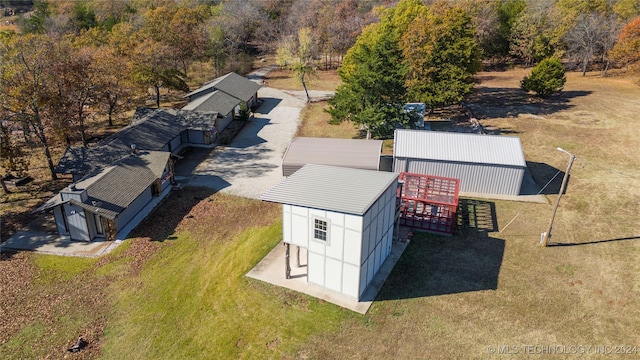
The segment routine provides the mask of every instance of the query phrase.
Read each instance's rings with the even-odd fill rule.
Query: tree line
[[[318,68],[338,68],[343,82],[329,108],[334,121],[348,120],[367,125],[375,137],[387,134],[394,125],[387,118],[401,123],[410,121],[399,106],[406,101],[423,101],[432,108],[460,102],[472,89],[471,76],[484,64],[490,66],[517,64],[532,66],[549,57],[562,58],[568,65],[585,72],[595,64],[601,67],[604,76],[612,64],[632,69],[640,59],[640,0],[441,0],[437,1],[405,0],[253,0],[32,0],[32,12],[18,15],[18,31],[0,31],[0,154],[5,171],[21,172],[27,167],[20,152],[23,141],[34,141],[42,146],[52,178],[56,178],[50,146],[80,144],[87,147],[89,123],[103,116],[111,126],[114,115],[139,105],[150,93],[156,105],[160,105],[161,89],[188,91],[187,84],[195,65],[207,63],[213,69],[212,78],[230,71],[246,73],[257,55],[279,53],[283,65],[291,67],[304,82],[306,74]],[[2,0],[0,7],[8,8],[17,2],[22,6],[30,2]]]

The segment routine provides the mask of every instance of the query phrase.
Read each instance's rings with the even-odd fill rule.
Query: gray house
[[[249,108],[253,108],[258,102],[257,92],[261,85],[233,72],[232,72],[206,83],[201,87],[184,96],[191,102],[196,101],[197,99],[214,92],[218,91],[237,99],[245,104]]]
[[[283,157],[282,164],[283,176],[289,176],[306,164],[315,164],[374,170],[380,170],[380,156],[383,142],[378,140],[345,139],[327,138],[297,137],[292,141]]]
[[[188,111],[184,110],[139,108],[134,115],[131,124],[101,142],[96,146],[88,148],[80,146],[68,147],[54,170],[59,174],[72,174],[74,182],[88,175],[94,174],[130,154],[132,145],[138,150],[159,151],[165,151],[175,155],[187,146],[209,145],[215,142],[215,129],[219,116],[218,112]]]
[[[431,175],[460,179],[460,191],[469,193],[511,195],[519,195],[523,178],[526,168],[526,164],[519,137],[429,131],[409,130],[395,130],[394,137],[393,171],[398,173],[403,172]]]
[[[136,151],[113,164],[103,169],[99,173],[85,178],[64,189],[58,194],[40,207],[37,211],[52,210],[58,231],[62,235],[68,235],[72,240],[91,241],[97,238],[104,238],[108,240],[114,240],[117,233],[132,220],[135,215],[155,197],[160,195],[173,181],[173,167],[169,152],[145,151]]]

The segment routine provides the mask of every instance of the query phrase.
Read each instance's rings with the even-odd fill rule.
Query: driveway
[[[258,92],[258,97],[265,102],[254,112],[255,118],[248,122],[229,145],[217,147],[193,170],[189,180],[189,185],[209,187],[222,192],[255,199],[282,180],[281,160],[300,123],[300,113],[306,104],[304,93],[293,91],[283,91],[263,86]],[[311,97],[324,97],[331,93],[325,92],[312,92]],[[257,76],[249,76],[250,79],[260,82],[262,73]]]

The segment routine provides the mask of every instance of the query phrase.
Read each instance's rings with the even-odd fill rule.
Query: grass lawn
[[[397,359],[504,358],[490,351],[506,345],[515,358],[550,357],[539,353],[544,346],[555,351],[572,351],[570,346],[584,346],[582,355],[558,354],[550,358],[601,358],[594,346],[639,346],[640,312],[640,180],[640,142],[635,127],[640,109],[640,87],[625,78],[570,74],[563,93],[542,102],[519,91],[518,82],[528,71],[516,70],[479,74],[478,93],[469,103],[489,133],[520,136],[529,166],[537,183],[544,184],[567,165],[568,156],[555,149],[560,146],[577,155],[566,195],[562,199],[548,248],[537,247],[541,232],[546,230],[555,196],[551,190],[546,204],[469,199],[463,199],[455,237],[416,234],[366,316],[357,314],[322,301],[246,278],[244,274],[281,240],[280,206],[196,189],[186,189],[173,194],[116,251],[99,259],[63,258],[25,253],[4,256],[0,263],[0,358],[60,358],[81,333],[91,344],[78,358],[174,358]],[[353,127],[323,126],[322,102],[306,107],[299,136],[354,137]],[[549,186],[558,190],[558,179]]]

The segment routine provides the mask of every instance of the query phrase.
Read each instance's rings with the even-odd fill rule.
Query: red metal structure
[[[400,200],[400,213],[399,224],[412,228],[447,235],[452,235],[456,221],[460,180],[458,179],[413,173],[401,172],[399,178],[403,186],[398,189],[398,196]]]

